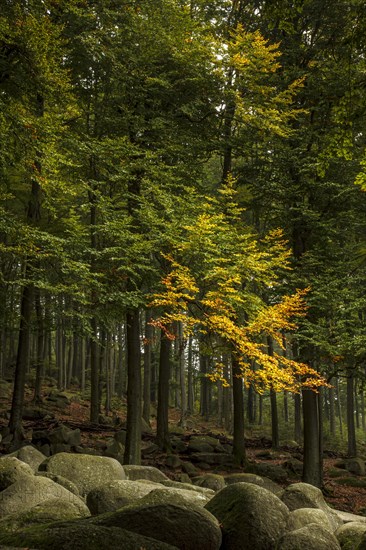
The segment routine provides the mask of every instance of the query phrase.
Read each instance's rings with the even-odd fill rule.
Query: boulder
[[[211,466],[222,466],[229,467],[233,466],[234,462],[234,457],[226,452],[222,453],[217,452],[202,452],[198,453],[193,453],[189,456],[193,462],[202,464],[203,463],[207,464]]]
[[[44,430],[34,431],[32,437],[32,442],[40,449],[44,449],[46,445],[49,447],[52,454],[66,450],[71,450],[73,447],[80,446],[81,442],[81,433],[79,429],[73,430],[62,424],[61,424],[52,430]]]
[[[284,534],[289,514],[289,510],[280,499],[268,490],[251,483],[236,483],[228,486],[216,494],[205,507],[217,518],[222,528],[223,540],[223,549],[228,550],[244,550],[248,549],[263,550],[274,550],[277,540]]]
[[[40,466],[40,471],[44,471],[64,477],[74,483],[78,489],[81,496],[85,496],[93,489],[107,482],[119,479],[121,480],[126,478],[124,470],[121,464],[113,458],[81,454],[60,453],[46,459]]]
[[[157,484],[153,483],[142,483],[138,481],[124,480],[114,480],[97,487],[88,493],[86,500],[88,506],[92,514],[96,515],[117,510],[122,507],[132,503],[146,495],[157,487]]]
[[[351,458],[346,461],[346,469],[351,473],[360,476],[365,476],[366,471],[365,470],[365,461],[360,458],[355,457],[357,458]]]
[[[251,473],[253,473],[262,477],[266,477],[277,483],[286,482],[288,477],[288,473],[283,466],[275,464],[262,463],[258,462],[260,463],[255,463],[250,465],[250,469]]]
[[[123,468],[127,479],[132,480],[138,480],[145,479],[150,481],[159,482],[169,479],[165,474],[158,469],[154,467],[150,466],[130,465],[124,465]]]
[[[32,445],[25,445],[10,455],[7,456],[14,456],[23,462],[27,464],[32,468],[33,472],[35,472],[38,470],[39,466],[47,457],[36,448]]]
[[[23,512],[8,515],[4,518],[0,520],[0,533],[7,533],[16,532],[37,524],[45,524],[57,521],[67,521],[87,516],[89,514],[85,509],[81,508],[74,503],[65,499],[54,498],[40,503],[30,509]]]
[[[164,486],[167,487],[171,487],[175,488],[188,490],[196,492],[201,493],[211,498],[215,493],[215,491],[209,488],[199,486],[191,483],[187,483],[170,480],[165,480],[159,483]]]
[[[277,496],[281,496],[283,492],[283,488],[279,485],[268,478],[260,476],[250,473],[233,473],[235,474],[230,474],[224,477],[225,483],[228,485],[241,482],[252,483],[259,486],[263,487],[269,490]]]
[[[171,502],[161,502],[157,492],[152,499],[149,495],[136,503],[109,514],[93,518],[92,522],[108,527],[117,527],[129,530],[176,546],[181,549],[188,550],[219,550],[221,543],[221,533],[219,524],[215,517],[202,507],[191,503],[187,504]]]
[[[279,550],[339,550],[341,549],[336,537],[328,530],[317,524],[308,524],[296,530],[286,533],[280,538],[276,547]]]
[[[317,508],[322,510],[326,513],[330,520],[334,531],[341,525],[341,521],[336,514],[328,505],[325,501],[321,490],[312,485],[304,483],[296,483],[291,485],[290,485],[285,489],[281,499],[287,506],[291,510],[295,510],[299,508]]]
[[[223,475],[213,474],[205,474],[205,475],[192,478],[193,483],[199,487],[207,488],[212,490],[216,492],[224,488],[226,485]]]
[[[62,500],[72,503],[77,507],[81,516],[85,517],[90,515],[89,510],[81,499],[60,485],[47,478],[39,476],[26,476],[5,489],[1,494],[0,505],[0,517],[3,516],[25,512],[38,505],[46,501],[55,499]]]
[[[166,503],[195,505],[204,507],[209,501],[211,499],[203,493],[187,490],[183,488],[169,487],[162,487],[158,488],[155,488],[146,496],[140,501],[144,503],[151,503],[162,504]]]
[[[328,515],[322,510],[318,508],[302,508],[291,511],[288,519],[287,528],[286,526],[287,531],[293,531],[299,529],[304,526],[308,524],[316,524],[333,533],[334,531],[334,524],[330,520]]]
[[[355,548],[358,550],[366,550],[366,534],[365,532],[362,536],[360,541],[357,547]]]
[[[107,445],[104,451],[104,456],[115,458],[119,463],[123,464],[125,449],[124,445],[114,439],[111,439],[111,440],[107,442]]]
[[[336,530],[335,535],[342,549],[349,550],[357,549],[359,544],[360,544],[363,536],[366,532],[366,523],[352,521],[343,525]]]
[[[33,471],[31,467],[27,464],[21,461],[14,456],[6,455],[0,459],[0,491],[2,491],[16,482],[21,480],[25,477],[33,477]]]
[[[68,523],[57,523],[40,527],[39,526],[27,529],[18,533],[4,535],[0,535],[0,544],[8,544],[41,550],[99,550],[105,548],[109,550],[139,550],[143,549],[154,550],[178,550],[176,546],[163,543],[163,542],[123,529],[114,527],[108,527],[77,521]]]
[[[38,472],[34,475],[45,477],[59,484],[72,493],[78,496],[80,496],[79,490],[78,489],[76,485],[71,481],[62,476],[48,472],[44,472],[40,471],[42,472]]]
[[[190,462],[185,461],[183,462],[182,463],[182,470],[187,474],[191,476],[197,476],[199,472],[199,470]]]

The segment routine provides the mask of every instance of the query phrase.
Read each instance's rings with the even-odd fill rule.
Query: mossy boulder
[[[221,533],[219,524],[216,518],[203,508],[192,503],[188,504],[172,502],[161,502],[157,491],[153,498],[149,495],[137,503],[123,508],[112,513],[92,518],[94,523],[108,527],[117,527],[129,530],[176,546],[181,549],[188,550],[218,550],[221,545]]]
[[[204,507],[209,502],[210,498],[204,494],[182,488],[164,487],[156,488],[141,500],[141,502],[148,503],[173,503],[191,505],[191,504]]]
[[[156,488],[156,483],[143,483],[139,481],[123,480],[114,480],[96,487],[88,493],[86,500],[88,507],[93,515],[99,515],[107,512],[111,512],[130,504],[143,497]]]
[[[28,510],[24,512],[9,515],[0,520],[0,533],[10,533],[19,531],[36,524],[46,524],[58,521],[66,521],[89,516],[89,509],[78,506],[73,502],[56,498],[42,502]]]
[[[341,548],[336,537],[328,530],[318,524],[312,523],[300,528],[286,533],[280,538],[275,548],[278,550],[340,550]]]
[[[34,476],[33,471],[31,467],[14,456],[5,455],[4,457],[0,459],[0,491],[2,491],[14,483],[21,480],[25,477]]]
[[[74,483],[79,491],[80,495],[85,496],[93,489],[104,483],[118,479],[125,479],[126,477],[123,467],[116,459],[109,457],[105,457],[82,454],[59,453],[48,458],[40,465],[40,471],[44,471],[65,477]]]
[[[225,480],[223,476],[218,474],[204,474],[206,475],[199,476],[192,478],[193,483],[197,486],[210,489],[216,492],[222,490],[226,485]]]
[[[287,506],[291,510],[295,510],[301,508],[317,508],[322,510],[326,513],[330,520],[334,531],[341,525],[341,521],[333,510],[328,505],[325,501],[322,493],[320,489],[312,485],[305,483],[296,483],[286,487],[282,496],[281,499]]]
[[[47,457],[36,448],[32,445],[25,445],[16,451],[6,456],[14,456],[31,467],[33,472],[35,472],[38,470],[39,466]]]
[[[366,522],[361,523],[352,521],[345,524],[338,528],[335,534],[342,549],[343,550],[352,550],[356,549],[361,542],[363,536],[366,532]]]
[[[302,508],[291,511],[288,520],[287,527],[287,531],[293,531],[301,528],[309,524],[317,524],[331,532],[334,532],[334,523],[331,522],[328,515],[322,510],[317,508]]]
[[[223,540],[223,549],[228,550],[244,550],[248,549],[265,550],[274,550],[277,541],[285,531],[289,513],[287,506],[276,496],[271,492],[264,488],[251,483],[240,483],[228,485],[215,495],[205,507],[217,518],[222,528]]]
[[[68,523],[57,523],[45,526],[39,526],[30,528],[15,534],[0,535],[0,544],[7,544],[13,546],[32,548],[39,550],[100,550],[104,548],[108,548],[108,550],[139,550],[143,549],[154,550],[178,550],[176,546],[163,543],[163,542],[121,528],[113,527],[107,527],[90,523],[77,521]]]
[[[280,485],[268,478],[251,473],[233,473],[235,474],[230,474],[224,477],[225,483],[228,485],[235,483],[243,482],[248,483],[252,483],[259,486],[267,489],[277,496],[282,495],[283,489]]]
[[[158,469],[154,467],[150,466],[132,465],[124,465],[124,470],[126,478],[133,481],[143,479],[155,482],[159,482],[170,479],[162,472]]]
[[[81,516],[85,516],[90,515],[89,511],[84,502],[78,497],[57,483],[44,477],[34,476],[27,476],[9,486],[1,493],[0,506],[0,518],[9,515],[23,513],[40,504],[46,501],[55,499],[62,500],[72,503],[76,506],[79,511]]]

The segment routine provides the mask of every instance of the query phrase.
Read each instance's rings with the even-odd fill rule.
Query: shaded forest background
[[[140,462],[141,416],[150,423],[152,404],[156,404],[158,446],[169,448],[168,406],[177,407],[183,428],[188,415],[198,411],[205,419],[213,417],[233,435],[236,463],[245,466],[244,417],[248,426],[269,424],[274,448],[283,436],[304,443],[304,481],[321,486],[323,440],[346,444],[348,456],[355,456],[366,431],[365,401],[366,349],[365,331],[366,233],[365,162],[366,8],[361,0],[245,1],[177,1],[0,0],[0,376],[15,382],[9,426],[15,440],[21,440],[25,382],[32,384],[35,402],[41,402],[43,377],[55,378],[60,389],[78,386],[90,399],[90,422],[98,423],[100,413],[112,415],[116,398],[127,398],[126,464]]]

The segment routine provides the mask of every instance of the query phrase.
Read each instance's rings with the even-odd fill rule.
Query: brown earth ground
[[[100,449],[101,455],[107,439],[112,438],[117,428],[103,425],[94,425],[89,422],[89,406],[88,401],[82,399],[75,394],[69,405],[62,411],[48,403],[47,410],[54,415],[54,419],[48,421],[40,420],[24,420],[24,427],[26,438],[30,440],[33,429],[51,429],[61,422],[72,429],[79,428],[81,432],[82,445],[89,448]],[[324,478],[323,493],[331,507],[353,513],[366,516],[366,476],[355,476],[345,471],[344,477],[347,481],[344,485],[333,475],[335,464],[345,455],[332,449],[324,452]],[[293,458],[302,460],[302,450],[284,447],[274,453],[270,453],[271,441],[265,437],[251,436],[246,439],[247,458],[251,462],[263,462],[273,464],[281,464],[289,460],[289,452]],[[205,422],[200,415],[191,415],[188,420],[188,427],[183,438],[188,439],[191,434],[212,435],[230,439],[217,425],[215,421]],[[160,469],[173,479],[179,474],[179,470],[172,471],[165,463],[166,453],[157,453],[153,458],[142,460],[143,464],[152,465]],[[0,429],[8,423],[7,419],[11,404],[9,395],[0,395]],[[169,422],[172,427],[177,426],[179,419],[179,411],[171,407],[169,415]],[[122,427],[125,417],[125,407],[120,400],[119,407],[113,411],[120,418]],[[300,475],[292,474],[282,486],[302,480]],[[215,470],[215,473],[223,474],[246,471],[240,467],[229,472]],[[31,405],[32,391],[26,390],[26,406]],[[7,453],[7,448],[0,443],[0,455]],[[151,426],[155,430],[155,419],[152,417]],[[150,434],[146,439],[153,441],[154,437]],[[49,392],[49,388],[45,388],[45,393]]]

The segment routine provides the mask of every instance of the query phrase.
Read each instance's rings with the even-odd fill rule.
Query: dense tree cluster
[[[102,409],[110,414],[114,396],[127,397],[126,463],[140,462],[141,416],[149,422],[151,401],[157,402],[157,440],[162,449],[168,448],[168,403],[179,407],[183,426],[188,413],[215,414],[234,435],[234,452],[238,463],[245,463],[244,407],[249,424],[258,421],[264,398],[270,395],[273,446],[279,442],[276,392],[280,392],[286,423],[293,414],[295,438],[304,438],[304,480],[320,486],[323,417],[332,436],[343,432],[341,399],[347,399],[348,454],[356,455],[356,428],[366,426],[364,402],[366,362],[365,240],[366,236],[365,159],[365,79],[366,9],[363,1],[325,0],[223,0],[212,2],[177,0],[0,0],[0,376],[15,380],[10,425],[14,437],[21,437],[25,382],[32,379],[35,401],[40,401],[43,377],[55,377],[61,389],[76,383],[91,399],[91,422],[97,422]]]

